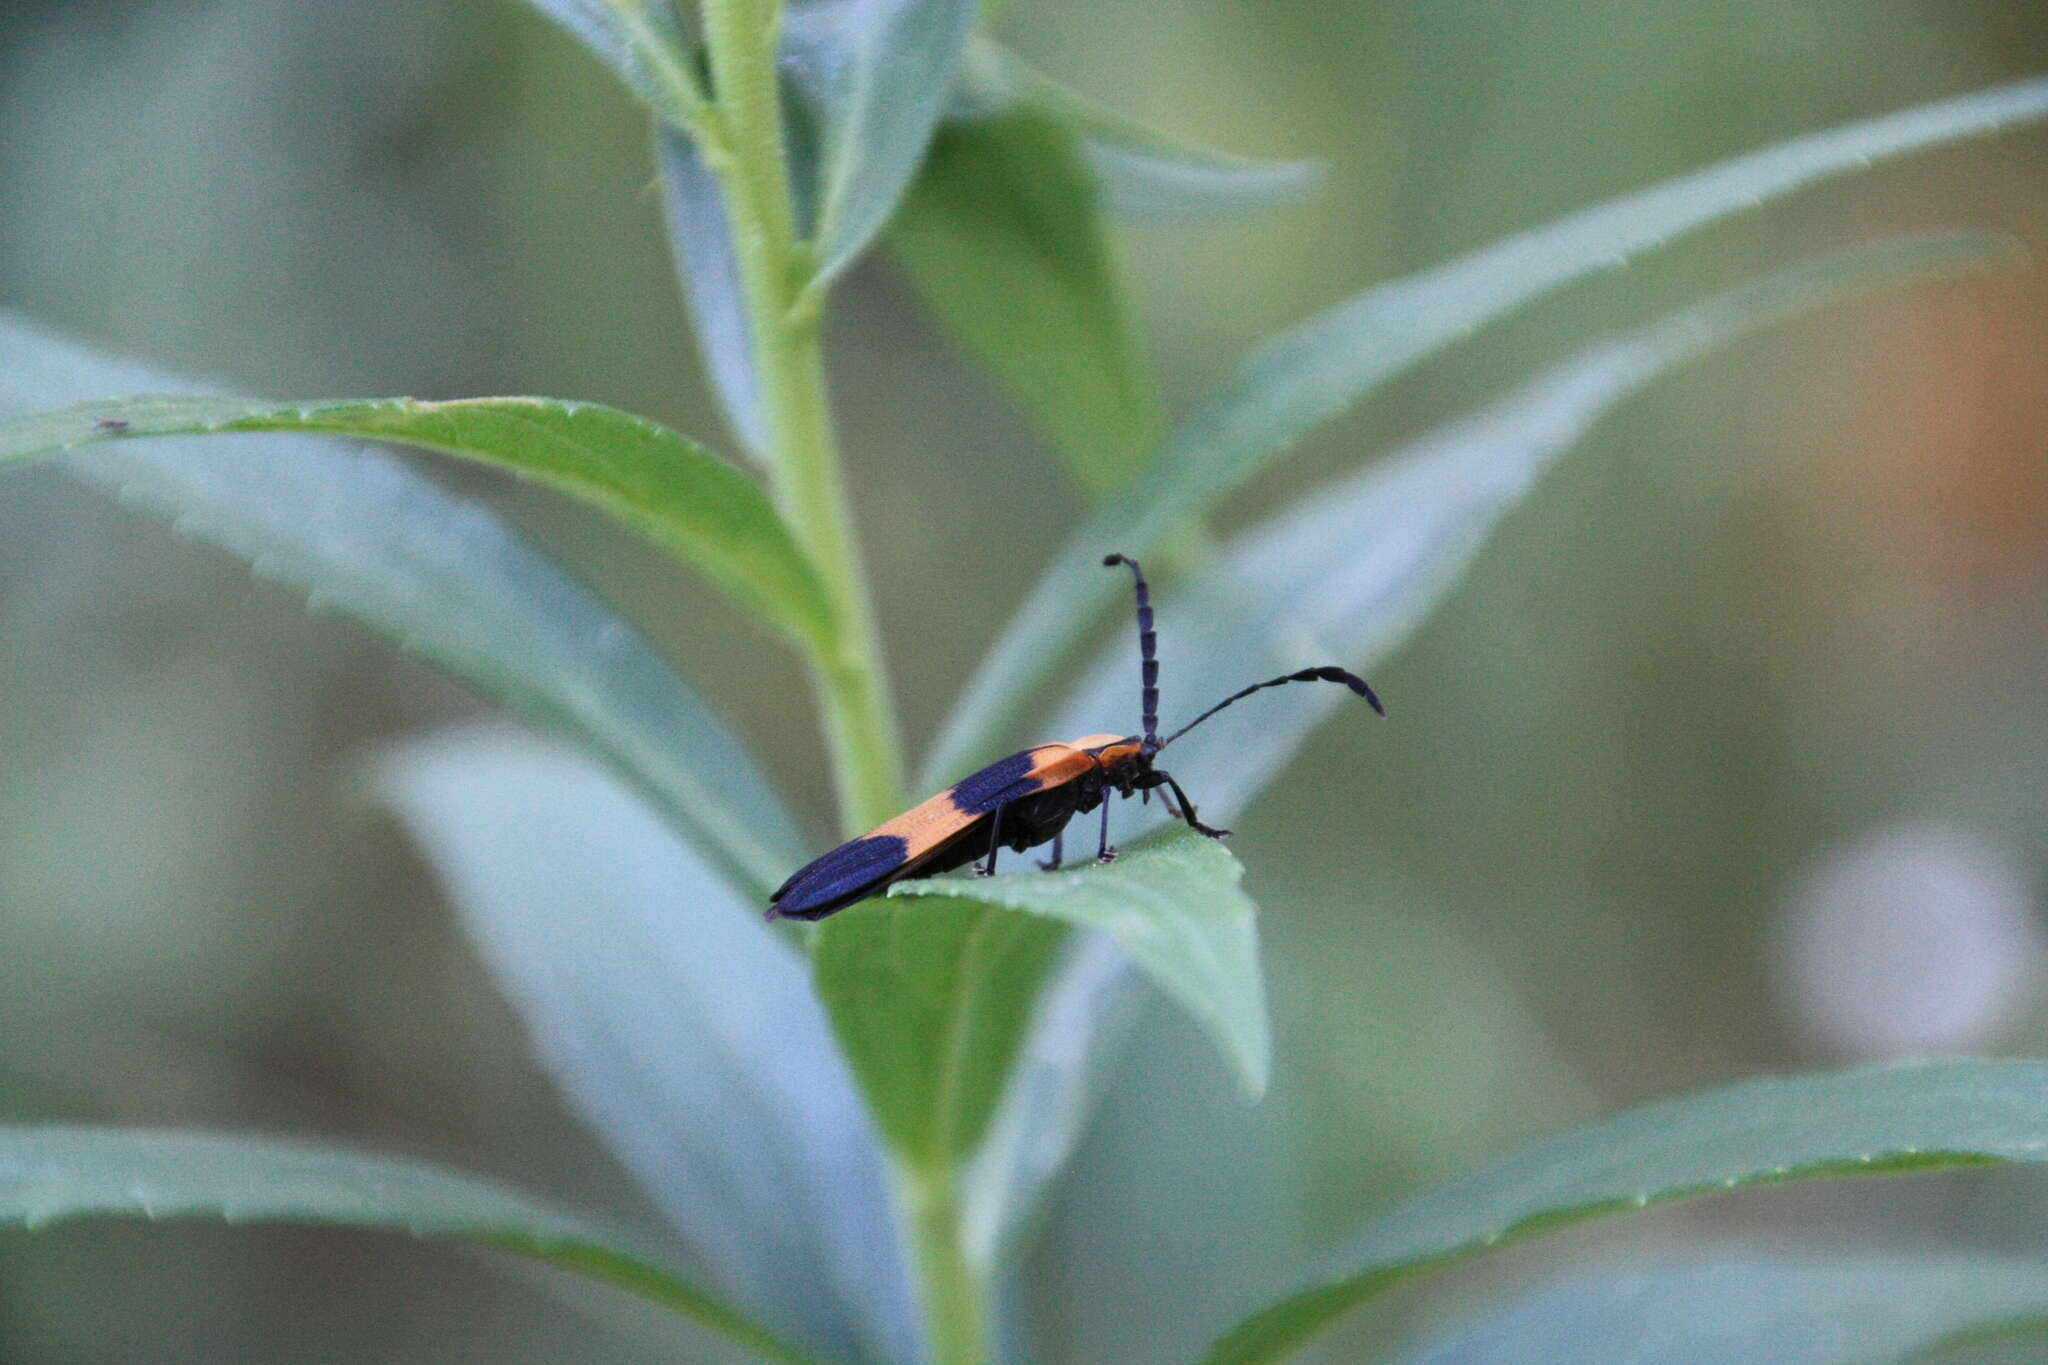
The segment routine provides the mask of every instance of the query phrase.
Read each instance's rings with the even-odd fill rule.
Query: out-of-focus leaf
[[[1233,541],[1187,589],[1162,602],[1159,615],[1170,663],[1162,678],[1169,714],[1190,715],[1247,682],[1334,658],[1367,669],[1399,643],[1456,580],[1493,525],[1556,457],[1619,399],[1671,367],[1767,319],[1912,272],[1980,261],[1993,239],[1967,237],[1904,242],[1798,266],[1581,353],[1479,415],[1319,494]],[[1255,724],[1222,716],[1174,744],[1170,765],[1211,820],[1228,823],[1287,762],[1319,722],[1348,707],[1362,724],[1379,722],[1343,688],[1304,683],[1260,694]],[[1051,732],[1084,733],[1135,726],[1137,697],[1128,637],[1118,631],[1061,707]],[[1130,830],[1166,820],[1162,810],[1124,805],[1118,827]]]
[[[594,504],[704,572],[744,605],[821,653],[830,650],[836,633],[830,606],[811,566],[763,492],[748,477],[687,439],[644,419],[597,405],[538,398],[484,398],[431,402],[403,399],[284,404],[244,399],[146,396],[97,400],[0,422],[0,461],[58,453],[99,442],[152,436],[260,432],[319,432],[400,443],[476,460],[538,481]]]
[[[1127,955],[1103,934],[1069,934],[1033,1006],[1032,1019],[983,1140],[962,1175],[963,1241],[973,1263],[995,1272],[1017,1252],[1054,1179],[1066,1166],[1106,1080],[1108,1060],[1120,1044],[1130,1019],[1133,975]]]
[[[760,400],[760,387],[737,259],[732,243],[723,192],[691,138],[670,125],[658,122],[655,131],[667,225],[679,275],[688,303],[701,355],[730,425],[757,460],[773,453]]]
[[[1159,440],[1156,400],[1142,366],[1096,206],[1094,184],[1079,159],[1073,136],[1050,117],[1022,107],[943,126],[890,228],[889,241],[918,289],[970,351],[1008,389],[1065,462],[1082,490],[1098,498],[1126,485]]]
[[[664,1269],[631,1239],[482,1178],[418,1162],[278,1139],[235,1135],[38,1125],[0,1127],[0,1224],[34,1231],[55,1223],[100,1217],[306,1223],[395,1231],[418,1237],[462,1239],[545,1260],[653,1300],[738,1340],[772,1360],[799,1363],[809,1359],[718,1298]]]
[[[1242,364],[1223,388],[1179,425],[1137,483],[1090,518],[1059,553],[978,670],[927,759],[926,774],[965,770],[980,753],[998,750],[1003,734],[1067,659],[1073,641],[1116,596],[1118,585],[1095,566],[1107,550],[1142,555],[1320,423],[1360,399],[1384,379],[1477,326],[1556,287],[1708,223],[1825,177],[1927,145],[1983,134],[2048,115],[2048,79],[2036,79],[1909,110],[1780,144],[1577,213],[1422,274],[1375,287],[1271,343]]]
[[[1243,868],[1220,842],[1184,828],[1128,850],[1110,864],[1089,863],[1056,873],[988,878],[953,876],[897,883],[891,896],[937,895],[1009,908],[1101,932],[1116,942],[1169,997],[1187,1011],[1215,1044],[1249,1102],[1262,1096],[1269,1076],[1271,1045],[1253,902],[1238,888]]]
[[[1614,404],[1657,376],[1761,324],[1857,293],[2006,259],[2002,238],[1965,234],[1880,244],[1795,265],[1581,352],[1479,414],[1320,491],[1230,543],[1189,587],[1162,602],[1159,619],[1172,663],[1162,678],[1168,716],[1188,716],[1248,682],[1333,660],[1366,671],[1393,650],[1457,582],[1499,520]],[[1259,695],[1257,720],[1228,711],[1175,743],[1170,767],[1210,818],[1227,823],[1288,762],[1314,727],[1342,707],[1370,720],[1366,709],[1340,687],[1302,683]],[[1060,712],[1052,732],[1087,733],[1134,724],[1136,700],[1128,639],[1106,644]],[[1138,824],[1165,818],[1149,811],[1132,817]]]
[[[1267,209],[1304,197],[1322,178],[1318,163],[1241,157],[1179,143],[1035,71],[997,43],[978,38],[971,42],[955,112],[1019,103],[1049,115],[1078,136],[1088,164],[1100,186],[1103,207],[1115,215],[1137,221],[1192,223]]]
[[[1712,1261],[1582,1277],[1498,1313],[1410,1356],[1413,1365],[1577,1365],[1651,1365],[1682,1360],[1690,1365],[1851,1365],[1899,1359],[1961,1333],[2001,1327],[2018,1318],[2048,1316],[2048,1272],[2036,1263],[1987,1256],[1856,1258],[1827,1262],[1750,1259]]]
[[[654,799],[677,830],[751,898],[763,897],[797,860],[802,845],[772,789],[731,733],[661,660],[641,635],[477,504],[453,497],[390,456],[322,440],[248,437],[234,442],[170,439],[83,451],[64,462],[73,472],[175,522],[179,528],[249,561],[260,573],[308,594],[316,604],[360,622],[596,755]],[[179,387],[159,372],[104,357],[0,314],[0,415],[116,389]]]
[[[822,162],[816,198],[816,282],[827,285],[852,263],[883,228],[916,171],[948,100],[977,7],[976,0],[813,0],[786,12],[784,49],[820,91]]]
[[[1764,1079],[1638,1108],[1591,1127],[1570,1132],[1430,1192],[1370,1226],[1319,1281],[1245,1320],[1220,1340],[1205,1358],[1207,1365],[1245,1365],[1284,1359],[1340,1315],[1398,1283],[1445,1265],[1576,1222],[1703,1194],[1800,1179],[1947,1169],[1962,1166],[2048,1159],[2048,1063],[1960,1060],[1801,1077]]]
[[[2048,1353],[2048,1315],[2013,1318],[2005,1322],[1961,1334],[1913,1353],[1908,1359],[1915,1365],[2037,1365]]]
[[[541,1054],[578,1109],[625,1162],[708,1267],[710,1281],[784,1335],[831,1359],[915,1359],[917,1350],[907,1278],[900,1262],[881,1149],[834,1044],[800,956],[626,791],[575,756],[515,734],[469,732],[414,743],[377,763],[378,786],[421,841],[474,940],[535,1037]]]
[[[882,899],[841,911],[823,922],[812,946],[815,981],[837,1034],[888,1145],[906,1165],[925,1171],[942,1170],[977,1147],[1030,1019],[1032,1002],[1061,937],[1060,926],[1044,919],[948,898],[917,902]]]
[[[670,110],[673,93],[661,78],[658,55],[648,50],[651,44],[661,44],[670,60],[681,61],[688,47],[667,0],[628,6],[604,0],[529,0],[534,7],[579,39],[610,67],[652,108]]]

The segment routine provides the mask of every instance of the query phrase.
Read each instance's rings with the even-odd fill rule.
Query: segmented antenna
[[[1157,738],[1158,684],[1159,665],[1156,656],[1156,635],[1148,585],[1138,562],[1124,555],[1112,553],[1104,558],[1104,566],[1127,565],[1132,572],[1135,582],[1136,610],[1141,654],[1142,684],[1143,753],[1148,757],[1164,746]]]
[[[1211,707],[1156,746],[1161,750],[1218,712],[1257,691],[1296,682],[1319,681],[1342,683],[1367,701],[1378,714],[1385,716],[1385,709],[1371,687],[1361,678],[1343,669],[1331,665],[1305,669],[1244,688]]]

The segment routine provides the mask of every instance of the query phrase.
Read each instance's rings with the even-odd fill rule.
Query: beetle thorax
[[[1095,760],[1098,771],[1107,783],[1126,795],[1130,794],[1134,783],[1150,770],[1150,757],[1146,754],[1139,737],[1103,734],[1087,736],[1072,742],[1072,747],[1087,753]]]

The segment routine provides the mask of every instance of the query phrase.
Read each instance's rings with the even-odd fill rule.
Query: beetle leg
[[[1105,798],[1101,806],[1100,832],[1097,859],[1102,863],[1108,863],[1116,858],[1116,850],[1108,843],[1110,801]]]
[[[1063,858],[1063,846],[1064,828],[1054,834],[1052,853],[1049,860],[1042,861],[1038,864],[1041,869],[1047,871],[1057,870],[1062,864]]]
[[[1182,807],[1180,814],[1187,824],[1198,832],[1212,838],[1219,839],[1227,837],[1231,831],[1209,827],[1199,821],[1193,804],[1171,776],[1163,771],[1157,771],[1157,775],[1171,791]]]
[[[991,832],[988,856],[985,864],[975,868],[975,876],[992,876],[995,871],[1001,838],[1001,821],[1004,807],[998,806],[991,814]]]

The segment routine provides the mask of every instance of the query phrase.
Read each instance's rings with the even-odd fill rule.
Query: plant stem
[[[969,1264],[962,1244],[960,1210],[955,1171],[949,1166],[934,1169],[914,1168],[899,1172],[898,1204],[909,1209],[912,1241],[919,1268],[923,1309],[932,1365],[983,1365],[988,1358],[986,1286],[982,1276]]]
[[[864,575],[852,532],[828,404],[822,350],[822,292],[812,284],[816,259],[795,224],[775,58],[781,0],[702,0],[701,15],[712,80],[711,101],[701,120],[700,148],[723,190],[741,277],[772,455],[771,481],[780,510],[808,554],[836,610],[841,629],[830,656],[813,658],[842,820],[851,834],[879,824],[902,808],[898,746]],[[898,1174],[897,1193],[916,1259],[934,1365],[982,1365],[987,1359],[986,1285],[963,1251],[955,1167],[944,1163]]]
[[[776,58],[781,0],[704,0],[701,16],[714,87],[701,150],[723,189],[744,291],[763,406],[773,450],[771,478],[776,501],[819,576],[839,618],[839,636],[832,656],[813,659],[842,823],[849,834],[869,829],[902,809],[902,793],[896,730],[863,570],[852,532],[826,393],[822,351],[822,301],[811,285],[813,254],[797,234],[785,152]]]

